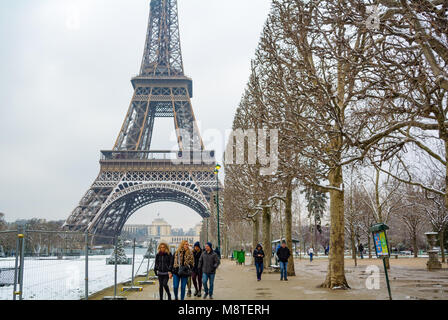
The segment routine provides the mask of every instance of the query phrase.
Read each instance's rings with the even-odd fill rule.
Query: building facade
[[[137,234],[140,235],[144,234],[146,239],[155,239],[158,243],[163,242],[168,244],[171,249],[177,249],[181,242],[185,240],[192,244],[192,245],[196,242],[200,241],[200,233],[202,224],[200,223],[191,228],[186,232],[180,228],[174,228],[166,221],[162,218],[158,217],[154,219],[150,225],[124,225],[122,232],[128,235],[132,236]]]
[[[171,225],[170,225],[162,218],[156,218],[152,223],[152,224],[148,226],[148,237],[150,238],[159,239],[163,236],[167,236],[171,235],[172,231]]]

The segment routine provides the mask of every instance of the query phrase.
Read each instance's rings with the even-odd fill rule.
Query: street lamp
[[[216,197],[215,202],[216,200],[217,214],[217,223],[218,241],[218,247],[217,247],[220,254],[221,254],[220,241],[220,229],[219,210],[219,171],[221,168],[222,167],[218,164],[215,166],[214,173],[216,176],[216,183],[217,181],[216,190]]]

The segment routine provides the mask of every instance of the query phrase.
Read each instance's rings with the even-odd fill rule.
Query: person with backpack
[[[206,299],[208,295],[209,299],[213,299],[214,287],[214,282],[216,271],[220,263],[220,259],[219,259],[217,254],[213,251],[211,242],[206,242],[205,249],[202,254],[200,258],[198,267],[202,272],[202,279],[204,291],[205,292],[203,298]]]
[[[154,269],[154,274],[158,277],[159,283],[159,292],[160,300],[163,300],[163,295],[165,289],[169,300],[171,300],[171,296],[170,291],[168,284],[169,281],[172,277],[173,257],[169,249],[169,246],[165,243],[160,243],[158,247],[158,252],[155,258]]]
[[[253,253],[254,260],[256,268],[257,276],[257,281],[261,281],[261,277],[263,272],[264,267],[263,264],[263,260],[265,256],[263,249],[261,244],[258,244],[255,249]]]
[[[281,279],[279,280],[284,281],[282,280],[288,281],[287,276],[287,270],[288,260],[291,254],[289,249],[286,245],[286,241],[283,240],[281,245],[277,250],[277,256],[279,261],[281,274]]]
[[[181,290],[181,300],[185,300],[186,288],[188,279],[191,275],[191,271],[194,265],[194,259],[192,251],[189,248],[189,244],[187,240],[183,240],[180,244],[174,255],[173,270],[173,287],[175,298],[178,301],[178,290],[180,284]]]
[[[191,276],[195,289],[195,291],[194,296],[199,297],[201,297],[202,281],[202,271],[199,267],[199,260],[203,252],[198,241],[194,245],[193,253],[194,259],[194,264],[192,272],[192,278]]]

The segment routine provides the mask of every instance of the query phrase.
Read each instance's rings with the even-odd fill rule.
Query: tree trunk
[[[371,239],[370,234],[367,235],[368,241],[368,245],[369,259],[372,259],[372,255],[371,244]]]
[[[314,250],[314,256],[317,256],[317,253],[318,249],[316,248],[317,244],[316,245],[317,240],[316,233],[317,230],[316,229],[317,224],[316,221],[316,216],[314,216],[313,233],[313,241],[312,246]]]
[[[356,247],[355,238],[354,234],[353,225],[351,225],[350,228],[351,235],[350,235],[352,251],[352,259],[354,260],[355,266],[356,268],[357,264],[357,251]]]
[[[280,237],[280,240],[286,237],[283,224],[282,213],[282,201],[280,201],[279,204],[279,208],[278,212],[280,224],[281,233],[279,239]],[[286,221],[285,222],[286,224]]]
[[[314,242],[314,230],[312,221],[312,217],[310,215],[309,222],[309,226],[310,240],[311,246],[315,251]]]
[[[417,258],[418,256],[418,250],[417,239],[417,235],[414,230],[413,239],[413,246],[414,254],[414,258]]]
[[[300,238],[300,234],[303,242],[304,242],[304,237],[302,228],[301,219],[301,213],[299,209],[298,222],[299,226],[298,230],[299,228],[299,237],[297,238]],[[299,258],[301,261],[302,257],[302,251],[300,247],[300,243],[299,246]]]
[[[252,251],[255,250],[256,247],[259,242],[259,218],[258,213],[253,219],[253,232],[252,247]]]
[[[285,206],[285,223],[286,239],[287,245],[291,252],[291,256],[289,257],[287,271],[287,275],[290,276],[295,276],[294,259],[293,251],[292,232],[292,187],[290,184],[287,190]]]
[[[448,165],[445,165],[445,205],[448,210],[448,208],[448,171]],[[448,154],[448,138],[445,134],[444,137],[445,151],[445,155],[447,158]]]
[[[441,250],[442,263],[444,263],[446,262],[444,248],[444,234],[445,228],[442,228],[442,229],[439,233],[440,248]]]
[[[272,250],[271,239],[271,216],[270,207],[264,205],[263,210],[263,217],[262,221],[263,229],[263,248],[265,255],[264,264],[266,268],[269,268],[271,265]]]
[[[344,191],[332,189],[330,192],[330,242],[329,262],[327,276],[325,282],[320,286],[324,288],[337,289],[346,289],[350,288],[345,277],[344,262],[344,212]],[[343,181],[342,168],[339,166],[331,170],[329,174],[329,181],[330,185],[336,188],[340,188]]]
[[[223,237],[223,249],[222,253],[224,257],[225,260],[228,256],[228,247],[227,234],[228,233],[224,232]]]

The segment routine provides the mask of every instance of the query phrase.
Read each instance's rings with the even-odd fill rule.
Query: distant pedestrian
[[[361,242],[358,246],[358,250],[360,254],[361,259],[363,259],[364,248]]]
[[[173,258],[168,246],[166,243],[160,243],[158,247],[158,252],[155,258],[154,271],[155,275],[158,277],[159,283],[159,292],[160,300],[163,300],[164,289],[166,292],[169,300],[171,300],[171,296],[170,291],[168,284],[170,278],[172,278]]]
[[[186,288],[189,276],[191,276],[191,271],[194,265],[194,260],[193,255],[189,247],[188,241],[184,240],[180,244],[174,256],[173,271],[173,287],[175,298],[178,301],[178,296],[179,284],[181,287],[181,300],[185,299]]]
[[[245,260],[245,252],[243,248],[242,248],[240,252],[240,258],[238,260],[238,264],[243,265]]]
[[[194,296],[201,297],[202,281],[202,271],[199,267],[199,260],[203,252],[198,241],[194,245],[193,253],[194,259],[194,263],[192,275],[193,285],[194,283],[195,291]]]
[[[310,262],[314,261],[313,260],[314,250],[311,246],[308,250],[308,254],[310,257]]]
[[[202,272],[202,278],[204,290],[204,294],[203,298],[206,299],[208,295],[209,299],[213,299],[214,287],[214,282],[216,271],[220,263],[220,259],[219,259],[217,254],[212,250],[212,245],[209,241],[205,246],[205,250],[203,252],[200,258],[198,267]]]
[[[284,281],[282,280],[288,281],[287,276],[287,270],[288,260],[291,254],[289,249],[286,245],[286,241],[282,241],[280,248],[278,248],[277,252],[277,256],[279,260],[281,275],[281,279],[279,280]]]
[[[328,257],[329,251],[329,245],[327,245],[327,247],[325,249],[325,255],[327,255]]]
[[[253,253],[257,275],[257,281],[260,281],[263,271],[264,266],[263,265],[263,260],[265,256],[263,249],[261,244],[258,244],[255,249]]]

